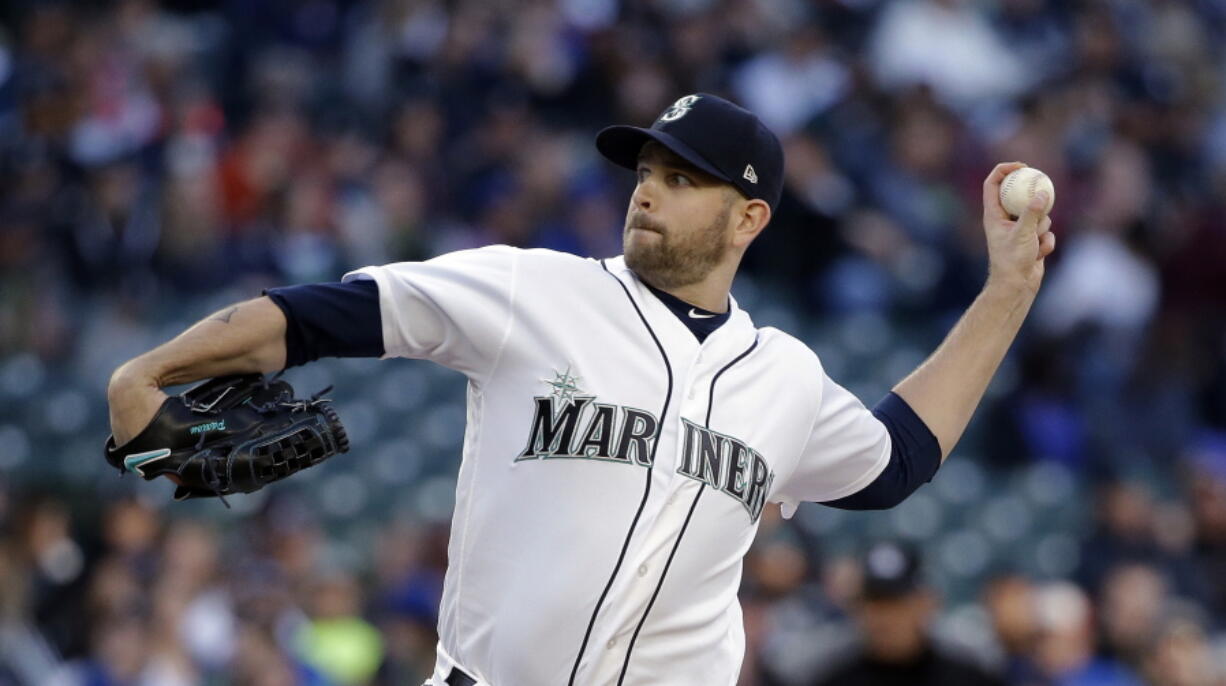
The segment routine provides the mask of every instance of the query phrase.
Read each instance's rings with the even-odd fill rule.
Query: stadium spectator
[[[878,543],[868,548],[863,560],[863,582],[855,613],[862,645],[851,655],[832,665],[829,673],[814,682],[823,686],[847,686],[869,684],[884,686],[955,684],[970,686],[994,686],[1005,683],[967,659],[953,654],[935,643],[929,632],[929,624],[939,605],[935,594],[924,580],[920,557],[917,551],[909,547],[893,543]]]

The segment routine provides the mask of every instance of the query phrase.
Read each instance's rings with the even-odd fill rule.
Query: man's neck
[[[639,275],[640,279],[657,289],[665,292],[683,301],[706,311],[716,313],[725,313],[729,307],[729,295],[732,282],[732,278],[735,274],[735,266],[730,270],[717,267],[701,281],[688,285],[671,288],[663,288]]]
[[[708,337],[727,322],[731,315],[730,311],[715,313],[693,305],[667,292],[658,290],[644,281],[643,285],[650,290],[677,318],[683,324],[689,329],[697,339],[699,343],[703,343]]]

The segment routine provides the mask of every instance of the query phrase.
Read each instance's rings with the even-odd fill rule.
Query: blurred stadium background
[[[893,539],[917,545],[938,604],[930,629],[936,643],[995,672],[1004,684],[1226,685],[1226,4],[1220,0],[367,0],[8,1],[0,15],[0,685],[420,684],[433,662],[434,625],[464,417],[462,376],[418,362],[336,359],[288,372],[300,391],[331,385],[355,447],[351,453],[225,508],[218,502],[169,504],[170,484],[121,479],[103,462],[106,378],[119,363],[167,339],[209,312],[273,285],[337,279],[346,269],[498,242],[600,256],[618,254],[620,222],[633,179],[596,156],[592,135],[606,123],[646,124],[681,94],[703,90],[727,96],[758,112],[786,143],[788,184],[780,213],[755,247],[734,292],[760,325],[775,325],[809,342],[835,377],[871,404],[929,352],[976,293],[985,273],[978,186],[994,161],[1020,159],[1049,172],[1059,190],[1054,217],[1060,244],[1038,304],[962,444],[934,481],[893,512],[849,513],[808,505],[790,522],[768,512],[745,568],[743,595],[749,644],[741,684],[815,684],[859,637],[859,554],[870,541]]]

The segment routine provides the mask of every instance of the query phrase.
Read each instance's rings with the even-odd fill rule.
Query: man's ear
[[[771,215],[770,206],[764,201],[760,199],[739,199],[735,211],[735,220],[733,235],[733,244],[742,247],[746,247],[757,237],[770,221]]]

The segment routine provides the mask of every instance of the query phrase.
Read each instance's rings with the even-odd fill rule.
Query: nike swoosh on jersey
[[[133,454],[124,458],[124,464],[125,468],[136,473],[144,478],[145,475],[141,467],[151,462],[167,457],[171,454],[171,450],[166,448],[156,450]]]
[[[702,314],[697,312],[695,308],[692,307],[688,314],[689,317],[694,318],[711,318],[717,316],[714,314]]]

